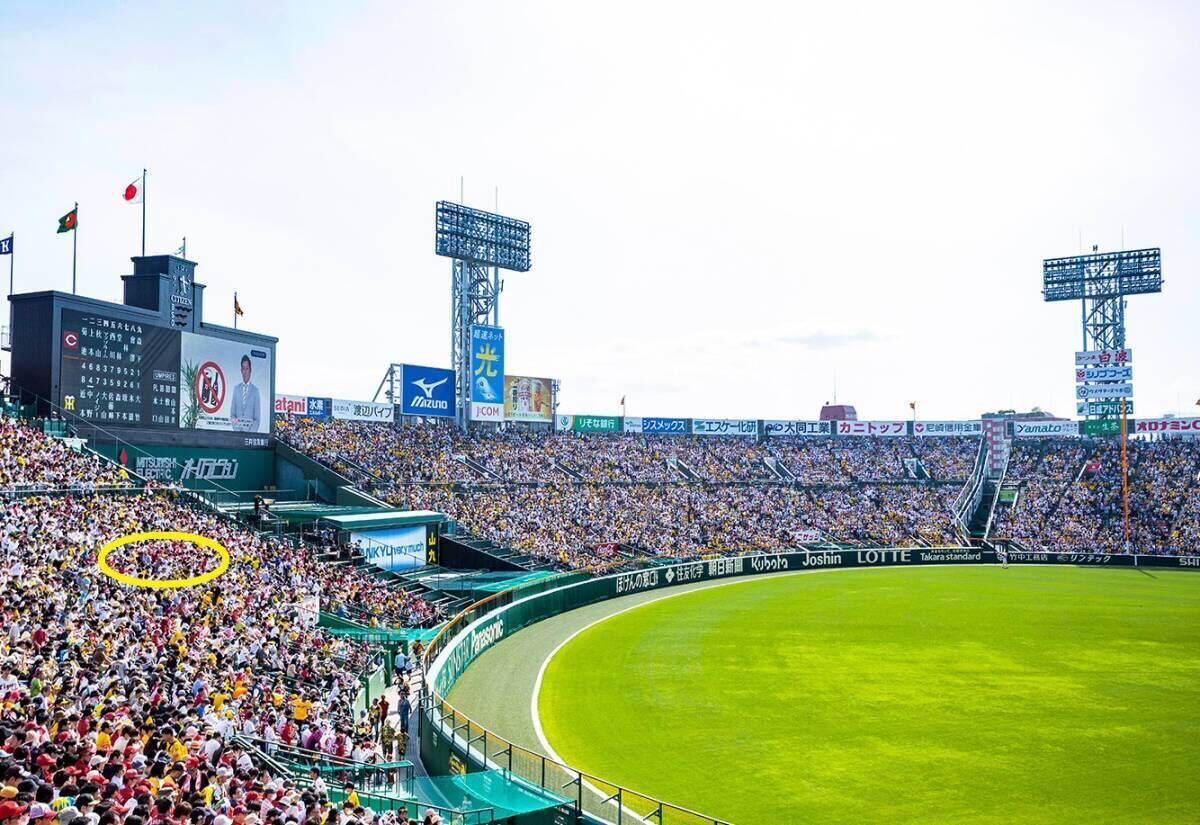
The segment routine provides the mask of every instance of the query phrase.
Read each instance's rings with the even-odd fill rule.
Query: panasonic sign
[[[430,416],[452,418],[455,413],[455,378],[453,370],[404,364],[402,368],[403,392],[401,406],[401,413],[407,415]]]

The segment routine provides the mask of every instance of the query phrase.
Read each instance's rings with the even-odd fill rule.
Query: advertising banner
[[[561,431],[617,433],[622,432],[621,420],[620,416],[559,415],[557,419],[557,429]]]
[[[834,421],[772,420],[764,421],[765,433],[768,437],[785,436],[831,436]]]
[[[1104,419],[1080,422],[1080,431],[1081,435],[1115,435],[1120,434],[1121,428],[1121,422],[1117,419]]]
[[[274,413],[282,415],[296,415],[303,416],[307,415],[307,397],[279,394],[275,395]]]
[[[331,414],[334,419],[344,420],[390,422],[394,422],[394,405],[385,403],[379,403],[341,399],[332,399]]]
[[[837,435],[842,436],[868,436],[895,437],[907,435],[908,422],[904,421],[837,421]]]
[[[758,420],[726,419],[692,419],[692,433],[699,435],[719,435],[758,436]]]
[[[330,417],[332,406],[332,399],[325,397],[306,397],[307,412],[307,416],[311,418],[324,419]]]
[[[690,432],[689,420],[684,418],[644,417],[625,417],[624,422],[624,431],[628,433],[657,434],[674,434],[685,435]]]
[[[1132,433],[1188,433],[1200,436],[1200,418],[1159,418],[1157,419],[1139,419],[1130,425]]]
[[[499,327],[480,325],[471,325],[471,392],[471,419],[482,421],[504,421],[504,329]]]
[[[540,422],[552,422],[551,379],[505,375],[504,380],[504,394],[505,402],[504,417],[509,420]]]
[[[294,604],[297,621],[301,626],[312,628],[317,626],[319,618],[319,607],[320,599],[318,594],[310,594],[300,601]]]
[[[1114,415],[1118,416],[1122,413],[1120,401],[1099,401],[1095,402],[1077,402],[1077,414],[1084,416],[1107,416]],[[1134,403],[1132,399],[1126,399],[1125,406],[1125,415],[1132,415],[1134,411]]]
[[[982,434],[982,421],[916,421],[913,426],[914,435],[920,437],[943,436],[973,436]]]
[[[1079,436],[1078,422],[1062,420],[1046,421],[1014,422],[1014,437],[1063,436]]]
[[[1132,379],[1132,366],[1120,366],[1118,367],[1077,367],[1075,371],[1076,382],[1093,381],[1128,381]]]
[[[1079,351],[1075,352],[1075,365],[1080,366],[1094,365],[1101,366],[1119,366],[1132,363],[1132,349],[1119,349],[1115,350]]]
[[[1077,385],[1076,390],[1077,399],[1116,398],[1133,396],[1133,387],[1129,384],[1096,384],[1094,385]]]
[[[421,525],[350,533],[352,541],[361,542],[361,549],[367,562],[385,571],[400,571],[422,566],[426,563],[426,540],[427,526]]]
[[[455,378],[453,370],[404,364],[401,369],[403,390],[401,404],[401,414],[452,418],[455,416]]]
[[[266,404],[271,395],[272,368],[269,351],[240,342],[183,332],[181,343],[180,427],[237,432],[270,433],[271,415]]]
[[[149,446],[131,447],[117,443],[97,441],[92,445],[98,452],[143,477],[153,481],[173,483],[178,482],[191,489],[211,489],[219,487],[244,490],[265,488],[274,482],[274,456],[271,450]]]

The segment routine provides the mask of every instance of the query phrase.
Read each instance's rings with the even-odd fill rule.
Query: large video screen
[[[180,399],[180,427],[231,432],[266,433],[270,431],[272,411],[270,351],[242,343],[184,332],[182,336]]]
[[[269,434],[271,426],[272,353],[268,348],[65,308],[62,313],[60,352],[60,401],[62,408],[91,423],[123,427],[178,428],[239,433]]]
[[[163,327],[121,320],[64,308],[62,315],[62,329],[60,373],[61,407],[87,421],[120,426],[158,427],[178,427],[180,341],[179,332]]]

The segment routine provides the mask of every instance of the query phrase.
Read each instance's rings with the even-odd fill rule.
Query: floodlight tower
[[[1162,278],[1160,248],[1100,253],[1093,246],[1093,254],[1043,260],[1043,295],[1046,302],[1073,300],[1081,300],[1082,350],[1125,350],[1125,295],[1162,292]]]
[[[499,274],[500,269],[522,272],[530,270],[530,223],[441,200],[436,206],[436,255],[452,258],[451,349],[451,365],[456,377],[456,419],[463,432],[467,429],[470,406],[471,382],[471,327],[476,324],[499,326],[499,297],[503,287]]]
[[[1132,396],[1131,369],[1127,366],[1091,371],[1087,367],[1095,356],[1106,359],[1115,354],[1126,358],[1125,315],[1125,295],[1162,292],[1161,254],[1159,248],[1101,253],[1093,246],[1092,254],[1043,260],[1043,295],[1045,301],[1081,300],[1082,352],[1076,355],[1076,364],[1084,367],[1076,370],[1077,396],[1085,401],[1079,408],[1088,420],[1081,425],[1082,434],[1120,433],[1124,538],[1126,549],[1130,546],[1128,457],[1127,453],[1128,399]],[[1118,398],[1119,428],[1112,428],[1112,404],[1092,405],[1089,401],[1092,397],[1109,399]]]

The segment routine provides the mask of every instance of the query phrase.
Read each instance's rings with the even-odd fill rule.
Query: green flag
[[[77,226],[77,210],[74,209],[59,219],[59,226],[56,233],[62,233],[75,230]]]

